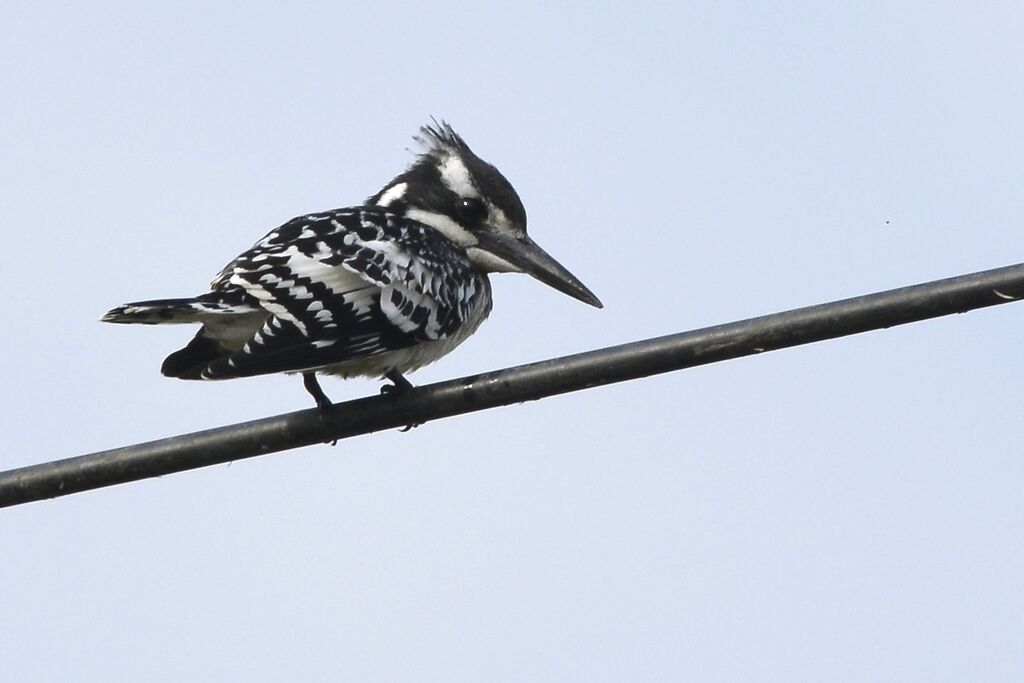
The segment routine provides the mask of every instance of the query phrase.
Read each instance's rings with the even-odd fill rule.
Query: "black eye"
[[[476,198],[459,198],[456,202],[456,214],[462,224],[468,226],[478,226],[486,217],[488,212],[486,207],[482,201]]]

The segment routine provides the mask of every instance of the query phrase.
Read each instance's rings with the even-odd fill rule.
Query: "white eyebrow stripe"
[[[462,197],[475,197],[479,194],[472,182],[469,171],[462,159],[458,156],[453,154],[448,156],[440,166],[441,180],[446,187]]]

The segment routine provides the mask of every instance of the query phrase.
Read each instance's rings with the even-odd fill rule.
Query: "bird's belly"
[[[477,307],[472,316],[450,336],[442,339],[421,342],[413,346],[349,360],[317,369],[318,373],[336,375],[345,378],[360,376],[378,378],[393,370],[403,374],[414,371],[436,361],[456,348],[475,332],[490,312],[490,301]]]

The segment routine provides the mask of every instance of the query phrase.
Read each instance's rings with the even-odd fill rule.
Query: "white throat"
[[[474,246],[467,249],[467,254],[471,262],[478,268],[484,272],[522,272],[520,268],[492,253],[480,248]]]

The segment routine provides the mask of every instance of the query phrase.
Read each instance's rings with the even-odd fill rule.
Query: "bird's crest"
[[[414,140],[425,149],[420,155],[437,157],[452,154],[473,154],[467,143],[453,128],[450,124],[443,120],[439,121],[432,117],[430,125],[421,127],[419,135],[414,136]]]

